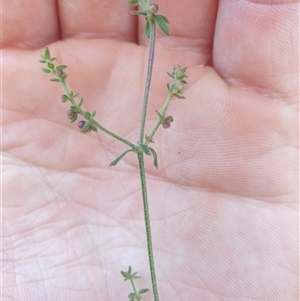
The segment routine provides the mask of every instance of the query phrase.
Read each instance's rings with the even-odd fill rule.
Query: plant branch
[[[155,45],[155,32],[156,26],[154,21],[150,22],[151,30],[150,36],[149,57],[148,62],[147,75],[145,89],[143,102],[142,111],[141,123],[140,130],[140,135],[139,142],[143,144],[144,138],[145,126],[147,110],[147,107],[149,95],[151,81],[153,66],[154,59]]]
[[[93,125],[102,131],[120,141],[129,146],[133,149],[137,149],[136,145],[135,145],[126,139],[112,132],[101,125],[95,120],[93,119],[91,122]],[[62,80],[61,83],[64,91],[67,96],[71,95],[70,94],[70,92],[66,83],[65,80]],[[85,112],[80,108],[79,110],[78,108],[78,113],[83,116],[85,115]],[[77,105],[73,98],[70,98],[70,101],[72,105],[77,106]]]

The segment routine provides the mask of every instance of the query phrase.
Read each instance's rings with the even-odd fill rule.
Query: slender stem
[[[138,293],[133,280],[131,277],[130,280],[129,278],[134,294],[135,292],[136,297],[136,301],[141,301],[140,296],[139,298]]]
[[[101,125],[95,120],[92,120],[92,124],[102,131],[120,141],[134,149],[138,148],[132,143],[126,139],[112,132]],[[62,86],[65,93],[68,97],[70,94],[70,92],[66,83],[64,79],[63,81],[61,81]],[[73,98],[71,98],[70,101],[72,105],[77,106],[77,105]],[[80,109],[78,113],[84,117],[84,111]]]
[[[164,118],[168,108],[174,96],[171,94],[169,94],[167,99],[160,113],[162,117],[163,118]],[[149,135],[147,135],[147,139],[146,144],[148,144],[153,138],[156,132],[161,124],[161,120],[159,117],[159,119],[156,123],[154,127]]]
[[[147,107],[149,95],[151,81],[153,66],[154,59],[155,41],[155,22],[153,21],[150,23],[151,25],[150,43],[149,50],[149,55],[147,73],[144,96],[142,109],[142,113],[140,131],[140,138],[138,142],[143,143],[144,139],[145,125],[146,119]]]
[[[152,243],[152,241],[150,219],[148,204],[148,197],[146,183],[145,167],[144,162],[144,155],[141,151],[138,155],[139,168],[141,183],[143,202],[144,216],[146,232],[147,246],[149,262],[150,270],[151,277],[152,287],[154,298],[155,301],[159,301],[157,286],[156,275],[155,271],[154,258]]]

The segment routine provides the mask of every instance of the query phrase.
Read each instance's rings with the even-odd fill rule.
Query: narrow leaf
[[[145,26],[145,33],[148,38],[150,38],[152,26],[151,25],[151,21],[149,20],[147,20]]]
[[[51,73],[51,70],[50,70],[46,68],[42,68],[42,71],[45,73]]]
[[[78,104],[78,108],[81,108],[82,104],[83,104],[84,98],[81,98],[80,102]],[[78,94],[74,96],[73,97],[73,98],[77,96]]]
[[[46,60],[50,59],[50,52],[48,47],[46,47],[44,53],[44,57]]]
[[[143,144],[139,144],[140,147],[143,152],[144,153],[149,156],[151,155],[151,153],[150,149],[147,145]]]
[[[160,28],[166,35],[170,35],[169,27],[168,27],[167,23],[164,19],[162,15],[155,15],[153,16],[156,22]]]
[[[157,16],[160,16],[166,23],[170,23],[168,19],[163,15],[158,14]]]
[[[153,165],[154,163],[154,165],[158,170],[157,152],[156,154],[156,152],[153,148],[149,148],[153,156],[154,160]]]
[[[113,161],[111,162],[109,166],[115,166],[127,153],[133,151],[131,150],[127,150],[124,152],[118,157]]]
[[[139,1],[137,0],[130,0],[128,3],[129,5],[134,6],[138,5],[139,3]]]
[[[56,70],[63,70],[67,68],[67,66],[65,65],[58,65],[56,68]]]
[[[45,62],[47,61],[43,60],[38,61],[41,63],[47,63]]]
[[[92,117],[95,117],[96,113],[96,110],[94,110],[91,114]]]
[[[145,288],[142,289],[138,291],[138,295],[141,295],[149,291],[149,289]]]
[[[134,10],[129,12],[134,15],[141,15],[145,16],[148,14],[146,12],[142,11],[136,11]]]
[[[155,110],[156,113],[160,121],[163,119],[163,116],[161,115],[159,111]]]
[[[51,78],[50,81],[56,82],[60,82],[62,80],[55,78]]]

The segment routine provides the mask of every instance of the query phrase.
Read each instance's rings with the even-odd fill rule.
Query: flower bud
[[[162,124],[163,128],[168,129],[166,128],[170,128],[171,124],[169,123],[164,123]]]

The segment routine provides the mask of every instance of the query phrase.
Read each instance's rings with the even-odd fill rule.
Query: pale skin
[[[161,0],[159,11],[170,19],[171,38],[158,32],[155,62],[146,133],[150,132],[156,120],[155,110],[160,109],[167,95],[166,84],[170,80],[165,72],[172,72],[173,65],[188,66],[186,100],[175,99],[169,111],[175,120],[169,129],[159,129],[153,145],[158,154],[159,170],[154,169],[151,157],[145,157],[155,260],[159,294],[162,301],[202,300],[207,301],[255,300],[298,301],[298,141],[298,34],[299,1],[187,0],[183,1]],[[142,97],[148,56],[147,43],[143,30],[143,19],[129,14],[130,8],[124,0],[104,1],[61,1],[12,0],[3,2],[3,119],[2,264],[3,281],[2,300],[111,300],[127,300],[130,284],[124,281],[119,271],[127,269],[129,265],[143,277],[137,281],[137,288],[151,287],[147,257],[141,194],[136,156],[130,152],[115,168],[107,165],[128,147],[101,132],[81,134],[76,124],[70,124],[65,114],[70,107],[59,100],[63,93],[60,84],[49,82],[49,75],[41,72],[40,55],[47,45],[60,64],[67,64],[68,86],[85,98],[84,109],[97,111],[96,119],[106,127],[134,143],[138,140]],[[153,300],[151,292],[142,297],[144,301]]]

